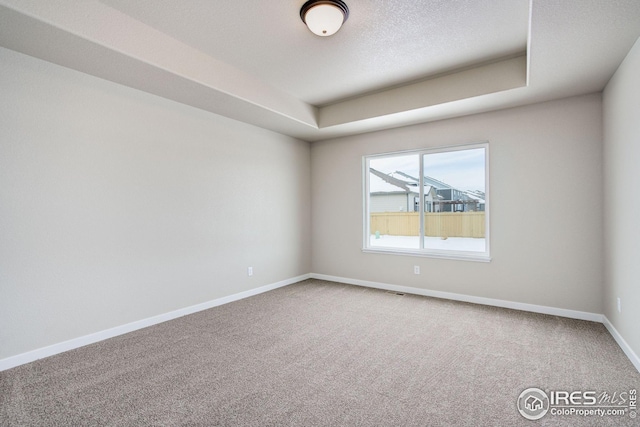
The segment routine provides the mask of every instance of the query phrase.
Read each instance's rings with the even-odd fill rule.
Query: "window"
[[[364,157],[365,214],[364,251],[489,261],[488,143],[375,155]]]

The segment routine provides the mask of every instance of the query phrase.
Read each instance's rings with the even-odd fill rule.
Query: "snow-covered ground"
[[[445,240],[438,237],[424,237],[424,247],[427,249],[452,250],[462,251],[485,252],[485,238],[469,238],[451,237]],[[378,240],[373,234],[370,238],[370,243],[371,247],[401,248],[407,249],[419,249],[419,236],[397,236],[381,235]]]

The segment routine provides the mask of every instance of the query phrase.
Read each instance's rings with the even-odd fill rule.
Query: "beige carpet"
[[[640,375],[601,324],[410,295],[400,296],[377,290],[314,280],[303,282],[101,342],[0,373],[0,426],[79,425],[126,426],[130,425],[275,426],[517,426],[640,425],[628,416],[614,417],[545,416],[536,422],[523,419],[515,405],[520,392],[533,386],[545,390],[575,390],[619,393],[640,388]]]

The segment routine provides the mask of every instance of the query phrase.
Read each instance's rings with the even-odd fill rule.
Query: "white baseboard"
[[[40,359],[64,352],[97,342],[138,330],[147,327],[191,314],[269,291],[310,278],[310,274],[306,274],[264,286],[213,300],[137,321],[73,339],[13,356],[0,360],[0,372],[5,370]]]
[[[633,350],[619,333],[607,317],[603,315],[603,323],[606,328],[627,356],[638,371],[640,372],[640,358]]]
[[[529,304],[432,290],[354,279],[312,273],[299,276],[221,298],[112,328],[13,356],[0,360],[0,371],[2,371],[40,359],[114,337],[157,324],[269,291],[305,280],[310,278],[367,287],[452,300],[506,308],[603,323],[609,332],[638,371],[640,372],[640,359],[611,323],[604,315],[586,312]]]
[[[310,277],[314,279],[324,280],[360,286],[413,294],[452,300],[506,308],[582,320],[597,322],[603,324],[632,363],[636,369],[640,372],[640,358],[633,350],[610,322],[605,315],[593,313],[522,303],[453,293],[429,290],[418,288],[394,285],[390,284],[368,281],[312,273]]]
[[[447,292],[437,291],[411,287],[394,285],[390,284],[346,278],[312,273],[311,278],[336,282],[360,286],[400,292],[432,297],[466,302],[499,307],[532,312],[582,320],[592,321],[602,323],[603,321],[603,315],[594,313],[544,306],[487,298]]]

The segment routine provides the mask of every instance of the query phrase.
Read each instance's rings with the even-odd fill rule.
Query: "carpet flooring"
[[[397,295],[383,291],[317,280],[309,280],[0,372],[0,426],[177,426],[608,426],[640,425],[628,415],[597,417],[547,415],[534,422],[521,417],[516,405],[519,394],[527,389],[607,392],[619,404],[631,389],[640,389],[640,376],[602,324],[412,295]]]

